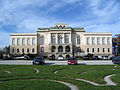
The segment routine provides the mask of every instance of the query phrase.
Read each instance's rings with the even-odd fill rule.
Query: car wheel
[[[32,64],[35,65],[35,63]]]

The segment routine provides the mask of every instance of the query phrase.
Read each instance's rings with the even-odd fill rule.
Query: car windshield
[[[69,60],[76,60],[76,58],[72,57],[72,58],[67,59]]]
[[[40,57],[36,57],[35,60],[42,60],[42,58]]]

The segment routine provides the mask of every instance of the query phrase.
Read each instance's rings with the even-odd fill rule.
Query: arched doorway
[[[67,51],[65,52],[70,52],[70,46],[66,46],[65,50]]]
[[[63,47],[61,46],[58,47],[58,52],[63,52]]]
[[[52,55],[52,59],[55,60],[55,55]]]
[[[79,47],[77,47],[77,52],[81,52],[81,48]]]
[[[66,59],[68,59],[70,56],[71,55],[66,55]]]
[[[53,47],[52,45],[51,52],[55,52],[56,51],[56,47],[54,45]]]

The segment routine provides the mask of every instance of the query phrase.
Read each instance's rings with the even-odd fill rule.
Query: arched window
[[[44,47],[41,47],[41,52],[44,52]]]
[[[77,52],[81,52],[81,48],[79,47],[77,47]]]
[[[63,47],[61,46],[58,47],[58,52],[63,52]]]
[[[70,52],[70,47],[68,46],[66,46],[66,50],[65,48],[66,52]]]
[[[54,52],[56,51],[56,47],[54,46],[53,45],[51,51]]]
[[[66,59],[68,59],[70,56],[71,55],[66,55]]]

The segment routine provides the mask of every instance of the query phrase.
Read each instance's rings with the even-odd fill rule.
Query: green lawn
[[[89,66],[91,65],[79,65],[59,66],[41,65],[25,65],[27,66],[21,65],[0,65],[0,82],[3,82],[1,83],[0,84],[0,90],[66,90],[70,89],[66,86],[62,84],[57,82],[49,81],[50,80],[57,80],[66,82],[71,83],[75,85],[80,89],[78,90],[120,90],[120,67],[118,64],[117,67],[113,67],[116,65],[96,65]],[[86,82],[75,80],[73,79],[76,78],[84,79],[101,84],[105,84],[104,77],[111,74],[119,74],[111,78],[117,85],[118,86],[95,86],[90,84]],[[36,73],[34,69],[35,68],[37,68],[39,71],[39,73]],[[52,73],[57,70],[60,70],[56,73]],[[10,73],[4,72],[6,71],[12,72]]]

